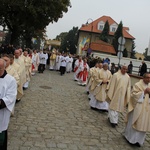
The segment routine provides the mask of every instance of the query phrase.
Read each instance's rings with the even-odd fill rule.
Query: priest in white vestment
[[[89,94],[89,87],[91,86],[93,79],[93,75],[96,68],[98,68],[99,63],[96,63],[94,67],[90,68],[89,71],[88,79],[86,89],[87,94]]]
[[[32,54],[32,75],[36,75],[35,74],[38,69],[39,63],[39,55],[35,49]]]
[[[50,70],[54,70],[55,68],[56,63],[55,65],[56,62],[56,52],[57,51],[53,50],[50,57],[50,64],[49,68]]]
[[[12,65],[10,65],[10,59],[9,55],[6,54],[2,56],[2,59],[4,59],[6,63],[6,65],[5,69],[9,75],[13,76],[16,80],[17,86],[19,86],[20,80],[19,74],[18,73]]]
[[[0,150],[7,150],[7,131],[10,119],[10,116],[15,104],[17,91],[17,87],[16,80],[10,75],[5,71],[6,62],[2,59],[0,59]]]
[[[14,54],[15,58],[14,56],[14,60],[20,67],[20,74],[21,72],[20,81],[22,86],[23,88],[23,86],[26,81],[26,76],[25,67],[24,56],[20,55],[20,51],[19,50],[15,50]]]
[[[60,71],[61,58],[62,57],[61,53],[57,53],[56,58],[56,71]]]
[[[24,56],[25,69],[26,75],[26,81],[23,86],[24,89],[27,89],[28,88],[31,77],[32,64],[32,60],[28,55],[28,51],[25,50],[23,54]]]
[[[10,59],[10,66],[12,66],[15,70],[19,76],[19,83],[17,89],[17,97],[16,102],[19,102],[21,99],[23,95],[23,90],[21,82],[21,74],[20,70],[21,72],[19,64],[17,64],[14,60],[14,56],[11,54],[9,55]]]
[[[89,100],[93,98],[94,96],[94,91],[97,85],[97,83],[96,79],[98,75],[100,70],[102,69],[103,65],[102,63],[99,63],[98,67],[94,69],[92,75],[93,79],[90,86],[89,87],[89,95],[88,96]]]
[[[90,102],[90,106],[93,108],[95,108],[101,111],[106,111],[107,113],[109,106],[109,105],[107,101],[106,100],[106,89],[109,82],[112,76],[111,72],[108,69],[108,65],[109,64],[105,63],[104,62],[103,67],[99,72],[97,75],[95,81],[96,79],[97,85],[94,91],[94,95],[91,99]]]
[[[124,131],[124,135],[128,142],[132,144],[134,144],[138,146],[142,146],[145,140],[146,134],[146,132],[150,132],[150,73],[146,73],[143,75],[143,79],[142,79],[134,85],[132,90],[131,93],[131,98],[128,105],[128,109],[127,122],[126,127]]]
[[[127,72],[127,66],[123,65],[121,68],[117,73],[113,74],[113,75],[108,85],[107,90],[108,88],[107,96],[108,96],[107,98],[110,103],[109,108],[108,114],[108,118],[112,126],[112,127],[116,127],[116,126],[118,123],[118,117],[119,113],[117,112],[123,113],[130,99],[131,87],[131,83],[129,75],[125,72]]]

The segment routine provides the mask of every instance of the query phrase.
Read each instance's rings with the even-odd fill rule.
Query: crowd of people
[[[24,50],[26,51],[22,52],[22,49],[16,49],[14,52],[14,54],[8,53],[10,54],[2,54],[0,60],[0,106],[0,149],[2,150],[6,150],[7,148],[7,130],[10,118],[10,116],[14,116],[14,112],[15,104],[21,101],[21,97],[22,98],[24,94],[23,89],[27,89],[28,88],[31,77],[32,67],[32,58],[28,56],[28,51]]]
[[[23,52],[22,49],[17,49],[12,52],[7,54],[3,53],[1,56],[0,61],[0,87],[1,91],[0,96],[0,150],[7,150],[7,130],[10,118],[9,117],[14,115],[14,108],[16,103],[20,102],[24,94],[24,90],[28,89],[31,78],[33,76],[37,73],[43,73],[47,66],[50,71],[59,71],[61,76],[67,73],[74,72],[74,81],[77,81],[78,84],[82,86],[86,86],[89,100],[90,98],[89,104],[92,110],[103,112],[108,112],[108,119],[112,127],[116,127],[118,123],[119,114],[124,112],[127,108],[127,114],[128,118],[124,132],[124,135],[128,142],[139,146],[143,145],[145,138],[146,132],[150,130],[149,116],[150,114],[150,103],[149,99],[150,89],[149,85],[150,81],[150,73],[143,73],[143,78],[139,82],[134,85],[131,92],[131,84],[130,77],[127,72],[131,73],[132,69],[131,70],[132,65],[128,66],[124,65],[120,68],[115,66],[115,64],[110,62],[109,58],[103,59],[96,57],[97,58],[89,57],[83,57],[69,54],[65,53],[61,53],[54,49],[50,52],[44,51],[31,50],[25,49]]]
[[[127,72],[131,73],[127,65],[123,65],[117,70],[113,70],[114,65],[109,66],[109,61],[104,61],[96,62],[94,67],[89,68],[86,63],[85,58],[80,57],[75,61],[74,80],[79,82],[82,85],[86,85],[86,91],[88,95],[89,100],[89,104],[92,110],[102,112],[102,113],[107,112],[108,114],[108,120],[111,126],[115,129],[118,124],[119,118],[119,114],[126,112],[127,116],[126,125],[123,134],[125,138],[130,144],[135,145],[139,147],[142,146],[145,140],[146,132],[150,132],[150,125],[149,121],[150,111],[150,102],[149,98],[150,92],[150,73],[143,73],[143,79],[139,80],[133,87],[131,90],[131,81],[130,77]],[[82,79],[81,77],[82,74]]]

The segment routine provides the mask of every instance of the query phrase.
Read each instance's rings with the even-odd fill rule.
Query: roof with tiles
[[[108,19],[108,22],[110,26],[114,24],[117,24],[118,26],[118,23],[114,21],[111,17],[107,16],[103,16],[101,17],[87,25],[82,25],[82,27],[78,30],[83,31],[96,33],[100,33],[103,31],[99,30],[98,29],[98,23],[101,21],[106,22]],[[123,35],[125,38],[132,39],[136,39],[130,34],[129,33],[129,28],[127,27],[123,27]],[[109,32],[109,35],[114,35],[114,32]]]
[[[104,52],[102,53],[116,54],[116,52],[113,46],[112,45],[107,43],[100,40],[99,40],[95,42],[92,42],[91,45],[92,46],[90,46],[93,51]]]

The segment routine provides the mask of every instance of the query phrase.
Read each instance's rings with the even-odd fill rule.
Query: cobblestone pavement
[[[73,79],[73,73],[60,76],[58,72],[46,70],[43,74],[37,74],[34,76],[32,78],[29,89],[24,91],[25,95],[20,102],[16,104],[15,112],[15,116],[11,118],[10,125],[8,130],[9,134],[8,145],[8,150],[123,150],[132,150],[136,149],[145,150],[150,150],[150,135],[148,134],[145,141],[144,145],[140,148],[129,145],[123,137],[122,133],[124,126],[124,118],[122,114],[120,117],[119,124],[116,129],[112,128],[108,122],[107,117],[107,113],[101,113],[90,109],[88,99],[85,91],[85,87],[79,86]]]

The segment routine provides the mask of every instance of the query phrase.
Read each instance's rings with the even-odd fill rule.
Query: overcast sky
[[[72,6],[73,7],[69,8],[68,12],[64,14],[63,18],[60,18],[57,23],[50,24],[47,28],[47,35],[49,39],[53,39],[62,32],[67,32],[73,28],[74,25],[74,27],[78,27],[80,28],[82,24],[85,24],[90,17],[93,21],[99,18],[104,15],[106,16],[110,16],[115,21],[119,24],[121,20],[123,22],[123,26],[129,27],[129,33],[133,36],[135,37],[135,42],[136,48],[134,49],[138,52],[143,53],[148,46],[150,37],[150,0],[71,0],[71,4]]]

